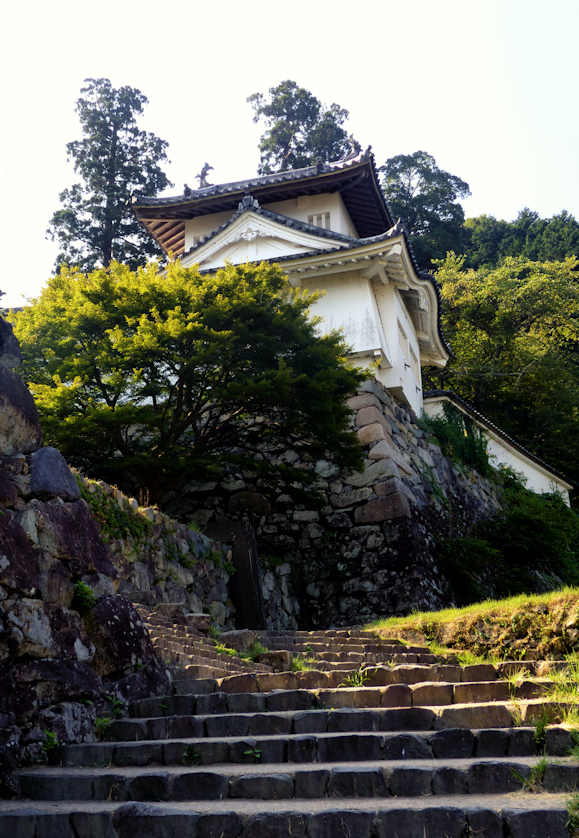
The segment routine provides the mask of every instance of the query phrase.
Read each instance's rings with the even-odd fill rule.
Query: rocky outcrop
[[[42,446],[42,436],[32,396],[13,370],[19,361],[19,350],[9,325],[0,319],[0,795],[14,792],[11,769],[20,762],[43,759],[57,751],[59,745],[71,741],[95,741],[98,717],[113,715],[127,700],[166,693],[170,686],[169,674],[155,652],[141,618],[125,594],[157,594],[149,577],[147,559],[155,572],[175,579],[172,587],[165,586],[161,593],[200,610],[214,600],[216,615],[224,625],[228,618],[225,562],[227,553],[209,540],[153,510],[132,511],[141,540],[110,534],[126,520],[119,505],[130,506],[130,500],[123,497],[113,500],[111,520],[95,515],[83,492],[91,499],[114,496],[112,487],[90,489],[75,477],[57,449]],[[179,556],[186,556],[189,568],[180,566]],[[139,544],[142,555],[134,553]]]
[[[436,545],[443,539],[465,534],[477,520],[491,516],[500,508],[494,484],[443,456],[437,443],[420,428],[415,416],[375,381],[368,381],[350,402],[353,423],[365,453],[364,469],[359,473],[341,474],[332,464],[322,461],[315,463],[317,501],[308,506],[296,506],[286,493],[266,501],[262,486],[235,472],[208,492],[204,486],[190,483],[175,502],[175,510],[194,517],[208,529],[225,514],[250,521],[255,531],[261,569],[260,582],[266,626],[277,629],[310,626],[345,625],[362,622],[384,615],[439,608],[452,603],[453,593],[437,564]],[[301,466],[292,452],[286,452],[284,461]]]

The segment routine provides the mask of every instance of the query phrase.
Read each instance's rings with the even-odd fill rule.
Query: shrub
[[[72,602],[72,608],[82,614],[86,614],[94,607],[97,598],[94,592],[90,586],[81,580],[79,580],[74,585],[74,592]]]
[[[468,604],[489,596],[502,597],[538,590],[537,576],[541,575],[541,585],[556,588],[562,584],[579,585],[579,517],[575,511],[567,507],[558,495],[539,495],[528,490],[510,475],[506,475],[502,492],[503,507],[499,515],[476,525],[468,537],[450,539],[442,543],[438,554],[441,568],[451,584],[455,599],[459,605]]]
[[[443,404],[444,416],[432,417],[423,415],[419,422],[421,428],[435,437],[440,444],[442,452],[451,459],[474,469],[484,476],[490,476],[492,469],[488,459],[486,439],[481,431],[470,418],[448,403]]]

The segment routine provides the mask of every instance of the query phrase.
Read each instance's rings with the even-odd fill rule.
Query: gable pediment
[[[184,266],[199,264],[200,268],[206,270],[223,266],[227,261],[235,264],[272,259],[316,251],[327,251],[343,244],[339,237],[334,240],[326,236],[318,236],[271,219],[251,210],[247,210],[204,243],[203,242],[184,256],[182,261]]]

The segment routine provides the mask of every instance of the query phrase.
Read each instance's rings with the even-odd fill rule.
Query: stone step
[[[548,726],[544,732],[544,739],[537,742],[535,727],[471,729],[448,729],[436,731],[378,732],[334,732],[213,738],[209,737],[180,739],[88,743],[67,746],[62,753],[62,765],[69,767],[95,766],[204,765],[227,763],[249,764],[258,749],[261,763],[296,763],[331,761],[354,762],[370,759],[379,760],[472,758],[535,756],[540,752],[550,756],[567,756],[574,743],[570,730],[561,726]],[[348,725],[349,719],[338,718],[334,720],[338,729]]]
[[[217,663],[226,668],[230,667],[250,671],[271,671],[270,667],[266,665],[243,659],[240,657],[224,654],[220,654],[214,651],[211,653],[200,652],[195,646],[183,645],[175,642],[167,644],[159,645],[154,644],[157,652],[164,656],[174,656],[191,658],[191,663],[206,664]]]
[[[179,685],[179,692],[204,693],[211,691],[240,692],[249,692],[266,691],[274,689],[313,689],[319,687],[335,687],[344,682],[348,676],[359,670],[350,668],[342,670],[335,668],[326,670],[319,669],[282,673],[235,675],[224,678],[211,685],[206,683],[201,684],[192,679],[187,682],[185,690],[184,685]],[[489,665],[478,665],[462,667],[454,665],[435,664],[431,665],[412,664],[410,665],[378,666],[366,667],[363,671],[364,685],[369,686],[386,686],[392,684],[412,684],[420,682],[447,682],[451,683],[493,681],[497,680],[497,668]]]
[[[308,800],[240,800],[152,803],[84,802],[46,802],[0,801],[0,815],[5,834],[24,838],[117,838],[187,836],[191,838],[331,838],[460,838],[467,835],[495,838],[505,835],[515,838],[569,838],[566,806],[569,794],[521,793],[504,795],[442,795],[438,797],[356,798]]]
[[[339,762],[302,763],[299,767],[283,764],[224,765],[211,769],[185,766],[105,768],[40,768],[17,772],[22,795],[37,800],[134,800],[151,801],[249,799],[266,800],[300,798],[316,799],[350,797],[356,798],[461,794],[499,794],[520,791],[532,780],[540,757],[481,759],[447,759],[444,765],[432,760],[365,761],[345,767]],[[545,791],[573,791],[579,782],[579,762],[568,757],[556,760],[542,758],[539,788]]]
[[[266,712],[219,713],[216,706],[211,714],[180,715],[114,720],[107,729],[107,739],[115,741],[135,741],[171,738],[236,736],[343,731],[349,730],[388,731],[426,730],[450,728],[485,728],[508,727],[518,724],[532,724],[543,717],[551,721],[557,721],[563,711],[570,706],[541,699],[512,702],[487,702],[437,706],[385,707],[362,709],[349,707],[320,709],[311,709],[312,694],[302,690],[304,709],[285,710],[286,698],[272,693],[266,696]],[[198,703],[202,698],[213,699],[213,695],[197,698]]]
[[[441,706],[474,704],[488,702],[508,702],[520,699],[538,699],[552,687],[548,681],[528,680],[514,687],[506,681],[458,683],[438,682],[420,682],[410,685],[402,683],[376,687],[350,687],[341,685],[333,688],[277,689],[267,692],[244,692],[234,693],[222,691],[204,695],[180,695],[143,700],[130,706],[131,717],[167,715],[188,715],[214,713],[266,712],[272,710],[295,710],[352,707],[359,708]],[[275,676],[266,678],[275,687]]]

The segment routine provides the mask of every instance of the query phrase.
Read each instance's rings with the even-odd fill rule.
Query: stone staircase
[[[139,604],[135,604],[138,612],[147,626],[155,650],[173,671],[174,679],[182,688],[188,681],[194,683],[196,679],[206,677],[220,677],[243,672],[271,672],[271,667],[267,665],[243,660],[239,657],[220,653],[216,641],[207,636],[206,632],[199,629],[199,621],[193,617],[189,623],[185,615],[178,621],[167,615]],[[195,615],[204,618],[203,623],[209,627],[209,619],[207,615]]]
[[[512,662],[462,667],[419,646],[403,646],[356,629],[324,632],[259,633],[264,646],[322,662],[325,668],[281,673],[256,668],[218,677],[187,678],[188,692],[134,702],[125,718],[113,721],[106,731],[106,741],[64,747],[59,766],[27,768],[19,773],[22,799],[0,802],[0,835],[15,838],[173,838],[460,838],[569,838],[566,803],[579,785],[579,762],[569,756],[573,736],[564,726],[543,724],[555,708],[544,695],[549,684],[543,675],[554,662]]]

